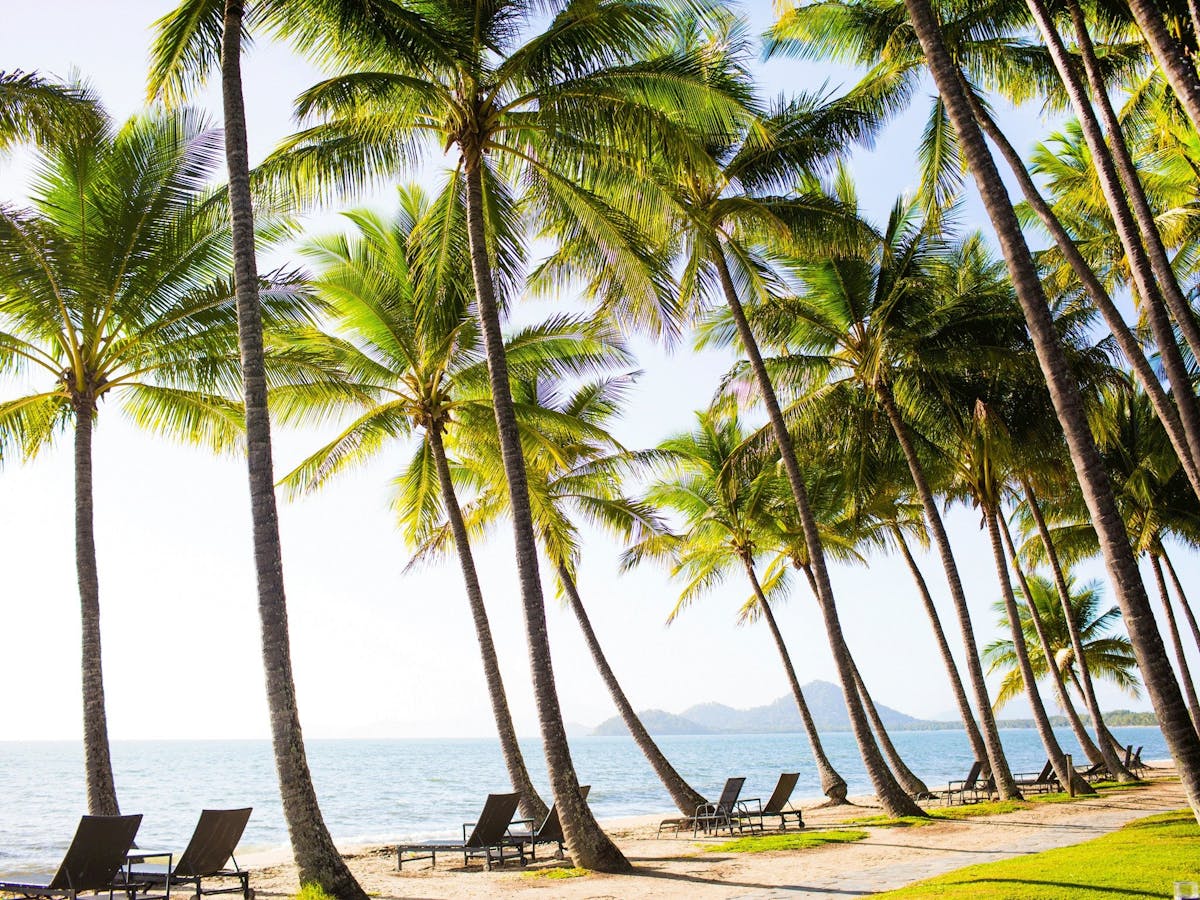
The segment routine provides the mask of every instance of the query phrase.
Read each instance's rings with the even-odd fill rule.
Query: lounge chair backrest
[[[1045,784],[1050,782],[1054,773],[1053,764],[1050,760],[1048,760],[1036,780],[1035,784]]]
[[[534,834],[540,842],[565,841],[561,824],[555,801],[551,806],[545,818]],[[581,794],[585,801],[590,791],[590,785],[580,785]]]
[[[142,818],[141,814],[120,816],[83,816],[71,843],[56,874],[48,885],[50,889],[81,891],[105,891],[109,890],[131,847]]]
[[[745,777],[736,777],[727,779],[727,780],[717,805],[718,812],[731,813],[735,806],[745,781]]]
[[[1124,767],[1128,768],[1132,764],[1133,754],[1133,745],[1129,745],[1125,748],[1125,752],[1123,762]]]
[[[763,809],[763,813],[778,813],[782,811],[788,802],[799,777],[799,773],[784,773],[779,776],[778,783]]]
[[[969,790],[974,788],[976,783],[980,776],[983,766],[982,761],[976,760],[972,766],[967,777],[964,782],[964,788]]]
[[[226,864],[234,852],[247,824],[252,808],[223,810],[202,810],[198,823],[190,840],[174,868],[176,874],[184,876],[208,876],[220,871]]]
[[[489,794],[481,813],[465,843],[466,847],[476,847],[495,846],[502,841],[516,813],[521,794],[515,792],[504,794]]]

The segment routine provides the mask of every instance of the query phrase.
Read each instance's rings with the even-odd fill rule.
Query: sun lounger
[[[1112,777],[1103,762],[1082,769],[1076,766],[1076,773],[1086,781],[1090,783],[1107,779]]]
[[[398,864],[397,869],[401,871],[405,852],[417,854],[408,858],[409,862],[428,858],[435,867],[437,851],[462,853],[465,866],[474,857],[483,856],[489,872],[494,861],[502,865],[507,859],[518,858],[522,867],[526,862],[523,845],[510,837],[509,828],[518,807],[521,794],[515,793],[490,794],[476,823],[463,823],[463,840],[434,840],[397,846]]]
[[[780,830],[786,830],[790,817],[798,828],[804,828],[801,810],[792,807],[789,801],[799,777],[799,773],[783,773],[779,777],[776,787],[764,806],[757,797],[739,802],[737,816],[739,820],[748,822],[753,828],[755,819],[757,830],[763,831],[767,817],[778,817]]]
[[[150,850],[131,851],[127,879],[132,882],[170,887],[177,885],[191,885],[196,897],[209,894],[241,893],[245,900],[251,900],[252,892],[249,886],[249,872],[238,867],[234,853],[251,813],[251,808],[223,810],[203,810],[188,845],[173,865],[147,865],[145,860],[167,855]]]
[[[17,895],[21,897],[64,897],[73,900],[78,894],[88,892],[111,892],[131,847],[142,818],[141,814],[120,816],[83,816],[72,841],[56,873],[42,874],[0,875],[0,893]]]
[[[1033,793],[1052,792],[1061,789],[1051,763],[1048,759],[1040,773],[1026,773],[1014,775],[1014,779],[1023,793]]]
[[[1141,756],[1144,746],[1139,746],[1133,753],[1126,766],[1130,771],[1140,776],[1149,768],[1142,760]]]
[[[693,829],[693,837],[697,836],[700,830],[707,832],[727,828],[732,835],[734,825],[737,821],[737,811],[738,798],[745,781],[744,777],[728,778],[719,800],[715,803],[705,803],[697,807],[694,815],[685,817],[666,819],[661,822],[658,831],[659,837],[665,827],[671,827],[677,832],[689,827]]]
[[[954,805],[956,796],[959,802],[966,803],[968,796],[975,797],[978,793],[978,783],[983,767],[983,762],[975,760],[966,778],[962,780],[950,781],[946,790],[943,794],[945,805]]]
[[[553,803],[542,823],[534,830],[532,819],[520,820],[520,824],[527,825],[525,829],[509,829],[508,838],[523,845],[528,843],[531,860],[536,859],[536,844],[557,843],[557,858],[563,858],[565,839],[557,809],[557,804]],[[586,799],[590,790],[590,785],[580,785],[581,795]]]

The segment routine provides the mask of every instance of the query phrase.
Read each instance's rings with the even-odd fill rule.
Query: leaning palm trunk
[[[838,671],[853,732],[864,761],[865,769],[888,816],[926,815],[897,782],[882,756],[871,732],[870,725],[854,685],[849,654],[846,647],[829,579],[816,521],[811,508],[791,439],[770,378],[735,288],[722,247],[718,245],[713,254],[726,299],[764,401],[800,519],[809,560],[817,585],[818,604],[822,613],[830,646]]]
[[[1126,322],[1107,291],[1035,184],[1018,152],[964,83],[964,92],[981,127],[999,150],[1016,178],[1026,199],[1056,243],[1072,270],[1103,317],[1148,398],[1167,434],[1195,495],[1200,499],[1200,407],[1191,388],[1186,369],[1177,364],[1177,357],[1173,354],[1167,373],[1179,404],[1172,401],[1146,356],[1137,337]]]
[[[905,0],[906,9],[959,141],[960,152],[973,173],[982,200],[994,227],[1061,427],[1136,656],[1161,728],[1178,769],[1193,812],[1200,815],[1200,742],[1164,651],[1163,643],[1109,481],[1090,432],[1079,391],[1058,338],[1039,277],[1008,194],[960,85],[961,75],[942,38],[940,26],[929,0]]]
[[[503,757],[513,786],[521,795],[521,809],[524,816],[541,822],[549,811],[533,785],[523,758],[511,716],[486,610],[470,544],[469,536],[456,495],[439,425],[431,424],[427,430],[441,491],[462,571],[469,605],[479,645],[484,672]]]
[[[637,715],[616,678],[599,643],[570,571],[560,563],[557,567],[557,572],[597,669],[608,690],[629,733],[666,788],[680,812],[691,816],[707,801],[683,779],[662,752]]]
[[[826,754],[810,710],[805,699],[788,650],[769,603],[762,589],[751,557],[744,555],[742,561],[756,599],[758,607],[767,623],[780,656],[812,750],[824,793],[832,804],[846,803],[847,786],[843,778],[835,770]]]
[[[284,812],[301,884],[314,883],[339,900],[366,900],[366,896],[337,851],[322,818],[307,762],[295,696],[275,494],[257,272],[253,212],[249,181],[248,148],[240,64],[244,9],[241,0],[226,0],[223,24],[221,70],[233,246],[239,344],[244,396],[247,457],[264,669],[274,752]]]
[[[1129,7],[1159,66],[1188,117],[1193,128],[1200,131],[1200,80],[1190,54],[1183,44],[1168,29],[1163,11],[1154,0],[1130,0]]]
[[[851,659],[856,687],[882,749],[888,760],[893,772],[904,789],[915,799],[931,796],[929,789],[922,780],[911,771],[895,747],[873,700],[869,694],[856,663]]]
[[[98,570],[94,537],[92,438],[96,408],[94,400],[84,399],[75,403],[75,489],[76,497],[75,526],[77,575],[81,602],[83,721],[85,767],[88,810],[91,815],[119,815],[110,755],[102,670]]]
[[[1200,334],[1168,260],[1138,176],[1128,155],[1122,132],[1101,81],[1094,91],[1096,101],[1110,128],[1111,147],[1106,141],[1099,119],[1075,67],[1075,63],[1057,30],[1050,14],[1042,0],[1025,0],[1037,23],[1072,104],[1091,154],[1101,188],[1113,217],[1116,232],[1124,249],[1145,314],[1173,384],[1186,383],[1186,370],[1165,306],[1170,307],[1194,355],[1200,356]],[[1078,39],[1087,41],[1087,32],[1085,27]],[[1096,75],[1086,63],[1090,80]]]
[[[1161,562],[1157,553],[1150,552],[1150,559],[1158,589],[1168,628],[1168,632],[1179,669],[1179,680],[1182,685],[1193,722],[1200,731],[1200,705],[1183,646],[1180,634],[1162,569]]]
[[[987,750],[975,719],[963,684],[926,581],[899,527],[893,527],[892,531],[914,578],[938,646],[969,742],[976,760],[983,761],[988,758]]]
[[[985,680],[969,611],[957,564],[935,498],[912,440],[911,434],[895,403],[890,386],[882,382],[876,382],[876,392],[904,455],[943,566],[959,623],[968,670],[986,751],[986,758],[1001,799],[1019,799],[1021,795],[1005,757]]]
[[[1028,479],[1023,476],[1021,480],[1023,491],[1048,558],[1063,612],[1079,674],[1078,683],[1088,711],[1092,718],[1098,745],[1109,771],[1121,781],[1130,780],[1134,777],[1122,763],[1113,747],[1113,743],[1105,725],[1084,652],[1082,637],[1070,598],[1069,590],[1058,554],[1043,516],[1034,490]]]
[[[1036,729],[1059,782],[1063,786],[1072,785],[1075,791],[1085,793],[1094,793],[1094,789],[1067,764],[1067,760],[1056,738],[1039,692],[1022,631],[1019,614],[1007,567],[998,519],[1000,514],[995,510],[985,508],[984,515],[989,533],[1003,600],[1012,636],[1014,651],[1030,705]]]
[[[585,868],[614,873],[625,872],[631,868],[624,856],[597,824],[579,788],[567,740],[553,674],[526,473],[512,397],[487,244],[482,174],[483,149],[464,146],[463,158],[466,177],[466,211],[472,272],[487,360],[502,459],[509,490],[523,612],[536,706],[551,785],[565,836],[576,864]]]
[[[1180,580],[1169,556],[1163,548],[1161,555],[1162,559],[1166,566],[1188,624],[1197,647],[1200,648],[1200,627],[1192,610]]]
[[[1003,516],[998,514],[997,519],[1009,557],[1009,562],[1026,600],[1026,606],[1048,668],[1050,677],[1057,701],[1077,741],[1091,765],[1104,764],[1115,778],[1123,771],[1110,746],[1104,751],[1092,741],[1067,691],[1066,685],[1053,648],[1047,636],[1043,620],[1035,602],[1014,544],[1008,525]]]

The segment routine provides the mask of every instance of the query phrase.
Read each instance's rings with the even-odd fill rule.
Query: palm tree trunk
[[[1055,736],[1038,689],[1022,630],[1017,606],[1007,566],[998,522],[999,514],[994,510],[985,508],[984,515],[991,540],[993,554],[1000,583],[1003,601],[1010,627],[1015,654],[1031,708],[1035,726],[1060,784],[1064,786],[1073,785],[1075,791],[1082,793],[1094,793],[1094,789],[1072,768],[1068,768],[1066,758]],[[1052,665],[1052,675],[1056,669]]]
[[[1082,637],[1071,601],[1069,590],[1059,557],[1033,488],[1027,477],[1022,476],[1021,481],[1024,494],[1048,558],[1063,612],[1078,670],[1080,688],[1093,723],[1098,745],[1109,771],[1120,781],[1134,780],[1134,776],[1128,770],[1112,748],[1111,736],[1107,732],[1084,652]]]
[[[707,801],[683,779],[662,752],[637,715],[620,685],[599,643],[570,571],[560,563],[557,567],[557,572],[599,673],[607,688],[630,735],[664,785],[680,812],[691,816]]]
[[[75,534],[77,577],[81,604],[83,723],[85,769],[88,810],[90,815],[119,815],[110,754],[102,669],[98,569],[94,537],[92,438],[96,407],[94,399],[84,398],[75,402]]]
[[[849,654],[853,671],[855,686],[882,750],[887,758],[892,771],[903,788],[915,799],[933,796],[925,784],[906,764],[893,743],[874,702],[867,689],[852,654]],[[800,565],[807,577],[812,594],[817,598],[817,588],[815,578],[809,566]]]
[[[339,900],[366,900],[366,895],[337,851],[322,818],[307,762],[295,694],[274,483],[255,248],[255,233],[249,181],[248,146],[240,63],[244,8],[242,0],[225,0],[221,66],[239,344],[244,396],[247,458],[264,670],[276,767],[285,817],[301,884],[314,883]]]
[[[964,83],[964,92],[981,127],[1003,155],[1019,184],[1026,199],[1055,241],[1076,276],[1103,316],[1165,429],[1196,496],[1200,499],[1200,408],[1190,387],[1186,371],[1180,371],[1173,358],[1168,378],[1185,380],[1171,382],[1178,398],[1184,398],[1178,407],[1172,401],[1145,355],[1138,339],[1124,319],[1101,282],[1038,189],[1019,154],[982,105]]]
[[[1089,736],[1069,695],[1055,652],[1048,637],[1043,620],[1034,600],[1007,523],[1002,515],[997,514],[998,523],[1009,555],[1010,565],[1017,578],[1025,599],[1025,604],[1047,664],[1057,700],[1078,743],[1091,765],[1104,764],[1115,777],[1119,776],[1122,770],[1120,762],[1113,754],[1111,748],[1100,749]]]
[[[509,489],[517,564],[534,692],[551,785],[563,828],[575,865],[602,872],[619,873],[632,869],[625,857],[598,825],[580,791],[561,714],[553,672],[526,473],[512,397],[487,244],[482,175],[482,150],[468,145],[462,147],[466,180],[466,211],[471,264],[504,468]]]
[[[904,455],[945,573],[959,623],[969,675],[980,722],[980,728],[987,753],[985,759],[994,778],[1001,799],[1019,799],[1021,795],[1005,756],[989,696],[960,574],[935,498],[912,440],[911,434],[895,403],[890,386],[878,381],[874,388]]]
[[[1143,309],[1172,384],[1188,384],[1186,366],[1183,362],[1163,299],[1174,312],[1194,355],[1200,358],[1200,335],[1168,260],[1138,177],[1124,143],[1123,132],[1112,113],[1111,148],[1106,142],[1099,120],[1075,67],[1075,63],[1057,30],[1050,14],[1042,0],[1025,0],[1037,23],[1072,104],[1091,154],[1100,185],[1112,214],[1117,234],[1125,251]],[[1101,110],[1106,108],[1106,95],[1102,81],[1095,96]],[[1087,32],[1085,27],[1079,38],[1087,41]]]
[[[985,207],[994,227],[1067,443],[1070,455],[1150,698],[1194,812],[1200,815],[1200,742],[1164,651],[1163,644],[1109,481],[1091,435],[1079,392],[1059,341],[1039,278],[1009,197],[962,90],[959,71],[942,38],[940,26],[929,0],[905,0],[905,7],[958,137],[960,150],[972,172]]]
[[[906,764],[895,747],[862,678],[856,663],[851,656],[851,661],[856,687],[882,749],[888,760],[893,772],[906,791],[915,799],[919,799],[932,796],[927,786]]]
[[[1200,131],[1200,78],[1183,44],[1167,28],[1163,11],[1154,0],[1130,0],[1129,7],[1159,66],[1191,122],[1193,128]]]
[[[1161,555],[1173,584],[1196,645],[1200,649],[1200,629],[1175,568],[1164,547]]]
[[[524,761],[511,716],[486,610],[470,544],[469,536],[456,495],[446,455],[440,426],[435,424],[427,427],[427,433],[463,576],[469,605],[479,645],[484,672],[503,757],[514,789],[521,793],[521,808],[523,816],[541,822],[549,811],[533,784]]]
[[[894,526],[892,530],[915,581],[938,646],[969,742],[976,760],[983,761],[988,759],[987,750],[970,706],[966,691],[946,637],[926,581],[899,527]]]
[[[1162,569],[1161,562],[1157,553],[1151,551],[1150,558],[1166,619],[1169,634],[1179,669],[1179,677],[1195,727],[1200,731],[1200,703],[1186,658],[1180,634]]]
[[[742,561],[757,601],[778,650],[812,750],[824,793],[832,804],[846,803],[847,786],[844,780],[832,765],[826,754],[810,710],[805,699],[788,650],[768,601],[763,592],[750,557],[743,556]]]
[[[717,245],[714,258],[725,295],[766,407],[800,519],[810,563],[818,586],[818,604],[822,613],[830,646],[839,674],[852,729],[876,793],[887,814],[892,816],[925,815],[924,811],[905,793],[887,766],[872,735],[869,723],[854,685],[848,651],[846,647],[826,566],[818,529],[806,492],[791,438],[786,426],[773,386],[738,296],[722,248]]]
[[[1108,148],[1133,210],[1145,249],[1165,300],[1194,356],[1200,359],[1200,330],[1190,304],[1181,287],[1172,266],[1156,222],[1154,213],[1125,140],[1123,130],[1108,92],[1083,11],[1077,0],[1068,0],[1067,5],[1076,32],[1077,46],[1101,121],[1109,137]]]

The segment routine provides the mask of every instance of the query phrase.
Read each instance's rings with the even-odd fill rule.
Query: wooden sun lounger
[[[551,806],[544,820],[537,828],[533,829],[533,820],[520,820],[521,824],[528,825],[525,829],[517,830],[509,829],[508,838],[521,844],[529,844],[530,860],[536,860],[536,845],[556,843],[558,847],[556,856],[561,859],[564,854],[565,838],[555,801]],[[590,785],[580,785],[580,791],[585,800],[590,792]]]
[[[1054,772],[1053,765],[1048,759],[1040,773],[1025,773],[1014,775],[1014,779],[1022,792],[1047,793],[1062,789]]]
[[[476,823],[463,823],[463,839],[433,840],[397,846],[397,869],[402,870],[405,852],[414,854],[407,861],[427,859],[436,867],[436,853],[441,852],[462,853],[465,866],[474,857],[483,856],[489,872],[494,862],[502,865],[506,860],[517,858],[523,867],[526,863],[523,845],[510,837],[509,828],[519,805],[520,794],[515,792],[504,794],[490,794]]]
[[[233,854],[247,824],[253,808],[222,810],[203,810],[189,843],[173,865],[147,865],[144,860],[168,855],[154,850],[131,851],[127,878],[131,881],[165,886],[168,890],[175,885],[190,885],[196,897],[212,894],[241,893],[245,900],[252,900],[248,871],[240,869]],[[211,886],[214,880],[219,886]]]
[[[982,761],[976,760],[973,764],[966,778],[949,782],[946,791],[942,793],[945,805],[953,805],[957,796],[960,803],[968,803],[968,796],[976,801],[980,792],[979,781],[984,765]]]
[[[118,879],[143,816],[138,814],[121,816],[82,816],[72,841],[57,871],[44,874],[0,875],[0,893],[13,894],[26,898],[66,898],[72,900],[81,893],[120,890],[134,896],[134,886]]]

